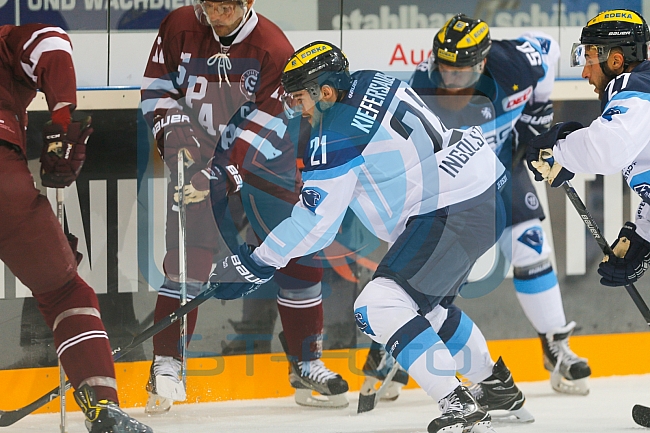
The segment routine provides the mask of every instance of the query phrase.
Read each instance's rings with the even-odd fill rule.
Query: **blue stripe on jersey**
[[[413,363],[437,343],[440,341],[440,337],[435,333],[427,319],[418,315],[412,319],[395,332],[386,345],[386,349],[399,363],[404,368],[408,370]]]
[[[305,171],[301,174],[304,181],[315,180],[315,181],[333,179],[344,175],[352,169],[363,164],[365,160],[363,156],[360,155],[342,165],[322,170],[315,170]]]
[[[650,101],[650,95],[649,93],[634,91],[621,91],[613,96],[611,100],[609,100],[605,108],[605,109],[609,108],[609,105],[614,101],[619,100],[626,100],[632,98],[638,98],[646,101]],[[604,112],[607,110],[602,110]]]
[[[515,287],[516,292],[524,294],[534,294],[544,292],[552,288],[558,284],[557,278],[555,272],[549,272],[539,277],[526,280],[524,280],[513,278],[513,282]]]

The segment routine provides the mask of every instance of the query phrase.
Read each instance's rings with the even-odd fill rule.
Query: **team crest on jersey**
[[[245,97],[249,100],[251,99],[257,88],[258,81],[259,77],[259,72],[255,69],[249,69],[242,74],[240,81],[240,90]]]
[[[535,194],[531,192],[528,192],[525,197],[525,203],[528,208],[532,210],[535,210],[539,208],[539,202]]]
[[[634,191],[642,198],[644,202],[649,201],[650,201],[650,185],[646,183],[642,183],[633,187]]]
[[[616,107],[612,107],[605,111],[602,115],[603,118],[609,121],[612,121],[613,116],[617,114],[623,114],[627,112],[628,108],[627,107],[619,106],[614,106]]]
[[[492,110],[488,107],[484,107],[481,109],[481,113],[486,120],[492,119],[493,115]]]
[[[527,103],[530,99],[533,93],[533,87],[529,85],[529,87],[508,97],[503,100],[503,108],[505,111],[509,111],[521,106]]]
[[[354,313],[356,323],[359,329],[364,333],[370,336],[374,336],[376,335],[372,329],[367,318],[367,306],[362,306],[364,307],[357,308]]]
[[[322,201],[327,195],[326,192],[318,188],[303,188],[301,195],[301,199],[303,203],[307,208],[313,212],[315,212],[316,209]]]
[[[543,233],[541,227],[535,226],[526,230],[518,239],[518,241],[524,244],[533,249],[539,254],[541,254],[543,245]]]

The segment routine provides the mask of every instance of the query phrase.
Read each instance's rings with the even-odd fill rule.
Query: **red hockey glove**
[[[186,168],[199,161],[201,157],[200,148],[200,143],[196,136],[190,120],[189,116],[179,109],[169,109],[164,116],[157,116],[154,120],[154,125],[152,129],[153,134],[156,140],[158,149],[165,162],[173,172],[177,172],[178,153],[181,149],[185,149]]]
[[[90,116],[81,122],[72,122],[68,125],[66,133],[63,125],[48,122],[43,129],[43,137],[44,143],[40,159],[41,165],[41,178],[43,186],[55,188],[61,188],[66,187],[76,180],[86,158],[86,145],[88,138],[93,131]]]

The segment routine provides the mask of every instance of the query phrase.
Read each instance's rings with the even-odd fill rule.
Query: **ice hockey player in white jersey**
[[[600,13],[589,21],[582,31],[580,41],[572,47],[571,66],[583,66],[582,78],[588,79],[601,101],[602,114],[586,128],[576,122],[557,123],[550,131],[533,140],[526,156],[529,167],[539,181],[545,179],[554,187],[558,187],[578,173],[611,174],[621,171],[628,184],[642,199],[634,223],[626,222],[612,246],[614,253],[606,255],[598,269],[601,284],[608,286],[622,286],[638,281],[650,264],[650,135],[647,130],[650,119],[650,63],[647,59],[650,33],[647,23],[642,16],[632,10],[610,10]]]
[[[241,245],[238,254],[219,260],[212,279],[226,291],[245,294],[291,259],[325,248],[335,237],[348,207],[373,234],[392,245],[380,264],[373,278],[356,300],[354,313],[358,327],[375,341],[385,346],[388,352],[439,405],[442,415],[431,422],[427,431],[492,432],[491,418],[455,376],[458,370],[476,383],[491,376],[493,366],[484,337],[471,319],[452,303],[476,259],[493,245],[505,227],[505,209],[498,190],[507,181],[505,169],[476,127],[464,130],[447,129],[407,84],[377,71],[358,71],[350,76],[347,59],[338,48],[328,42],[314,42],[300,49],[289,59],[282,76],[285,110],[289,117],[301,116],[308,119],[312,127],[310,141],[303,158],[305,166],[300,201],[295,205],[291,216],[280,223],[254,251],[248,245]]]
[[[589,392],[588,381],[591,371],[586,359],[578,357],[569,347],[569,338],[576,324],[566,320],[560,288],[551,260],[553,252],[542,226],[545,215],[518,148],[525,147],[531,138],[548,130],[552,123],[553,107],[550,97],[555,77],[554,68],[560,56],[558,44],[548,35],[541,33],[528,33],[511,40],[492,40],[486,22],[459,14],[447,22],[433,38],[432,54],[428,60],[420,64],[409,83],[447,127],[463,128],[478,125],[503,164],[511,171],[510,183],[503,189],[508,217],[508,228],[499,241],[500,249],[512,264],[514,272],[513,282],[517,298],[526,316],[538,334],[542,344],[545,368],[551,372],[551,385],[557,392],[585,395]],[[481,392],[484,405],[501,409],[510,409],[512,403],[502,397],[488,405],[489,393]],[[470,283],[462,291],[465,296],[476,297],[470,293],[481,283]],[[502,274],[496,281],[501,282]]]

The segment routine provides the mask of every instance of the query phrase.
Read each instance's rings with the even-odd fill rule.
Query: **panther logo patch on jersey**
[[[252,96],[256,90],[259,77],[259,71],[253,69],[249,69],[242,74],[240,81],[240,90],[245,97],[250,100]]]
[[[303,203],[307,208],[313,212],[315,212],[316,209],[325,197],[328,194],[317,188],[304,188],[301,193],[301,198]]]
[[[650,201],[650,185],[646,183],[640,183],[642,184],[635,185],[633,188],[636,193],[645,201]]]
[[[517,240],[522,243],[535,250],[539,254],[541,254],[543,245],[543,232],[540,226],[535,226],[526,230]]]
[[[374,336],[376,335],[370,326],[367,317],[367,306],[362,306],[364,307],[357,308],[354,313],[356,323],[359,329],[364,333],[370,336]]]
[[[602,117],[609,121],[612,121],[613,116],[617,114],[623,114],[627,112],[629,108],[621,106],[620,106],[616,106],[610,108],[603,113]]]

